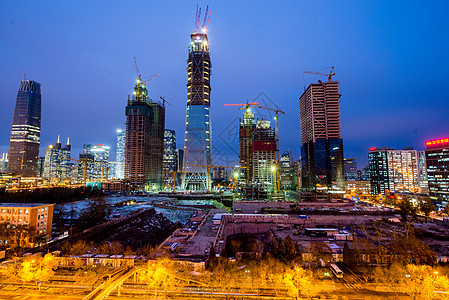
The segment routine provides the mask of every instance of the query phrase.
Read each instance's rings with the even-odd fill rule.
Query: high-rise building
[[[357,168],[357,164],[355,160],[355,159],[344,158],[345,176],[345,180],[354,180],[358,179]]]
[[[42,178],[44,174],[45,158],[46,157],[39,157],[38,160],[38,172],[37,176]]]
[[[249,107],[245,111],[242,119],[240,119],[239,126],[239,133],[240,155],[239,154],[240,162],[240,169],[239,184],[251,184],[253,176],[252,171],[252,155],[253,137],[253,133],[256,127],[256,122],[254,112],[253,113]]]
[[[63,148],[58,136],[57,144],[53,145],[49,145],[46,151],[44,162],[43,172],[42,177],[47,180],[51,183],[58,183],[63,182],[66,180],[70,180],[71,162],[71,146],[68,138],[67,143]]]
[[[83,174],[85,166],[83,162],[80,162],[85,160],[88,166],[87,175],[87,181],[100,181],[102,182],[108,180],[109,176],[109,153],[110,147],[102,144],[83,144],[83,154],[89,154],[93,156],[84,156],[80,155],[78,167],[82,169],[79,172],[79,174]],[[90,161],[93,157],[93,162]]]
[[[432,198],[437,200],[441,205],[448,205],[449,201],[449,138],[443,138],[445,139],[434,140],[426,142],[427,149],[425,151],[425,155],[427,167],[427,175],[429,194]]]
[[[117,133],[117,139],[116,160],[116,171],[115,178],[118,179],[122,179],[124,178],[125,158],[125,151],[126,135],[126,131],[118,128]]]
[[[176,135],[174,130],[165,129],[164,136],[164,146],[163,167],[163,171],[164,185],[173,187],[173,178],[175,178],[172,173],[177,171],[177,161]]]
[[[425,151],[418,151],[418,169],[419,175],[418,177],[419,181],[419,185],[421,189],[421,193],[429,193],[428,188],[427,171],[426,158]]]
[[[184,144],[184,160],[182,182],[182,188],[188,190],[210,190],[211,186],[210,171],[206,166],[212,165],[212,131],[210,115],[210,96],[211,88],[210,84],[211,64],[208,37],[204,30],[202,33],[195,31],[191,36],[191,42],[189,48],[189,53],[187,70],[188,74],[187,93],[187,101],[186,126]]]
[[[165,126],[165,106],[159,103],[153,102],[148,95],[148,90],[139,77],[136,85],[132,97],[128,97],[128,104],[125,111],[126,117],[125,169],[125,173],[124,178],[127,184],[129,190],[143,190],[148,191],[162,189],[163,181],[162,175],[163,171],[164,132]]]
[[[112,161],[108,162],[108,180],[113,179],[117,178],[116,177],[116,169],[117,165],[116,162]]]
[[[281,189],[286,190],[294,190],[296,189],[295,180],[296,179],[295,172],[293,165],[293,159],[292,155],[290,151],[285,151],[280,157],[280,177]]]
[[[341,137],[340,118],[340,106],[339,81],[330,81],[310,84],[299,99],[300,109],[301,149],[302,185],[303,189],[314,190],[317,186],[324,187],[328,189],[341,190],[345,189],[343,154],[343,142]]]
[[[184,150],[182,149],[176,149],[177,166],[177,171],[180,172],[183,170],[183,166]]]
[[[7,172],[8,158],[8,153],[2,153],[2,156],[0,160],[0,172]]]
[[[271,190],[274,191],[276,182],[276,175],[273,170],[276,166],[275,162],[276,144],[275,131],[270,126],[270,122],[266,120],[258,120],[252,136],[252,156],[251,161],[252,169],[253,183],[260,184],[267,190]]]
[[[77,175],[79,182],[85,184],[88,182],[93,181],[97,181],[97,178],[95,170],[95,158],[94,154],[90,153],[80,153],[79,156],[78,162]]]
[[[384,194],[388,191],[393,192],[420,192],[418,177],[418,168],[417,151],[411,149],[397,150],[384,148],[370,148],[368,153],[369,163],[371,194]]]
[[[21,82],[17,96],[12,125],[9,149],[9,154],[8,171],[16,173],[25,176],[37,176],[38,161],[40,141],[41,121],[41,90],[40,83],[30,80],[21,80]]]

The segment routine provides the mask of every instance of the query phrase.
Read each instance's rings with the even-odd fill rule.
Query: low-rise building
[[[23,226],[27,228],[29,233],[25,240],[27,244],[34,241],[37,238],[47,239],[51,237],[53,214],[53,208],[54,204],[26,203],[0,203],[0,224],[5,227],[5,229],[12,229],[13,230],[19,228],[19,226]],[[0,234],[0,245],[11,244],[10,236],[1,236]],[[4,230],[3,233],[7,233],[9,230]]]

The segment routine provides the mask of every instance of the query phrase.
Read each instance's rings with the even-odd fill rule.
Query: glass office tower
[[[30,80],[22,80],[18,91],[12,124],[9,153],[8,171],[25,176],[37,176],[41,125],[41,90],[40,83]]]

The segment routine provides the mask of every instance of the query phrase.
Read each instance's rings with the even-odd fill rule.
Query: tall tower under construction
[[[210,169],[208,166],[212,165],[212,135],[210,113],[210,96],[211,88],[210,84],[211,64],[208,37],[206,33],[207,27],[209,20],[205,21],[208,15],[206,10],[202,31],[198,32],[199,19],[202,14],[197,12],[197,16],[195,24],[195,31],[191,36],[191,40],[189,48],[188,64],[187,69],[188,74],[186,124],[184,144],[184,158],[182,182],[182,188],[188,190],[211,190]]]
[[[336,74],[331,73],[329,76],[329,81],[310,84],[299,99],[300,109],[301,145],[302,188],[312,190],[325,189],[329,190],[333,189],[340,190],[344,189],[345,184],[344,179],[343,148],[343,142],[341,137],[340,118],[340,106],[339,81],[331,81],[331,76]]]
[[[164,143],[165,117],[165,107],[159,103],[153,102],[148,95],[148,91],[145,85],[139,76],[132,96],[128,98],[128,104],[125,111],[126,117],[125,167],[125,172],[124,177],[129,190],[153,191],[162,188],[162,174]]]

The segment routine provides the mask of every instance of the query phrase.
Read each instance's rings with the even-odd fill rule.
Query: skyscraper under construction
[[[210,113],[210,96],[211,88],[210,84],[211,64],[208,37],[206,33],[208,21],[206,23],[207,11],[206,11],[202,31],[198,32],[199,19],[201,14],[197,12],[197,16],[195,24],[195,31],[191,36],[191,42],[189,48],[189,52],[187,72],[188,72],[186,126],[185,132],[184,149],[182,188],[189,190],[211,190],[210,170],[207,166],[212,165],[212,135]]]
[[[125,167],[125,181],[129,190],[135,190],[148,191],[161,189],[162,185],[162,174],[164,143],[165,115],[165,107],[159,103],[153,102],[148,95],[148,90],[139,75],[132,97],[128,97],[128,104],[125,111],[126,117]]]
[[[301,149],[302,181],[302,187],[309,190],[324,189],[344,189],[345,184],[344,177],[343,150],[343,142],[341,137],[340,120],[340,106],[339,81],[331,81],[331,76],[335,74],[331,71],[329,77],[329,81],[310,84],[299,99],[300,107]]]
[[[17,96],[12,125],[9,149],[9,154],[8,171],[16,173],[25,176],[37,176],[41,126],[41,94],[40,83],[27,79],[21,81]]]

